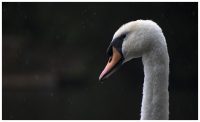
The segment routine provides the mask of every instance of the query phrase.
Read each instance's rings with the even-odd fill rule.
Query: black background
[[[98,77],[107,61],[106,53],[105,53],[114,33],[122,24],[139,19],[150,19],[156,22],[162,29],[167,41],[170,58],[170,73],[169,82],[170,104],[170,119],[198,119],[198,3],[155,3],[120,2],[104,3],[26,3],[10,3],[2,2],[2,59],[3,77],[2,90],[2,119],[83,119],[115,119],[134,119],[132,120],[140,119],[140,110],[142,98],[143,72],[143,68],[141,58],[135,59],[127,63],[117,72],[108,79],[103,82],[98,82]]]

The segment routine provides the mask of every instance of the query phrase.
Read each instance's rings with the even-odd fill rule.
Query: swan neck
[[[159,49],[160,50],[155,50],[151,51],[147,54],[145,54],[142,58],[143,63],[144,67],[144,75],[143,94],[142,104],[141,115],[141,119],[149,119],[153,120],[162,119],[168,119],[169,109],[169,105],[168,101],[169,101],[168,85],[169,65],[169,59],[167,50]]]

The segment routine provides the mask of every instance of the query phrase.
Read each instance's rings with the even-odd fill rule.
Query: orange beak
[[[112,47],[112,53],[113,51],[111,58],[110,56],[107,64],[102,72],[99,77],[99,80],[102,80],[108,77],[113,73],[116,68],[116,67],[119,63],[121,61],[122,57],[118,50],[114,47]]]

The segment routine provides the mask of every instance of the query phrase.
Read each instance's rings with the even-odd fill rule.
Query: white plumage
[[[169,64],[169,59],[166,41],[161,29],[156,23],[150,20],[136,20],[138,21],[133,21],[123,25],[116,31],[113,37],[113,41],[120,36],[125,34],[126,36],[123,40],[121,48],[123,56],[124,59],[122,63],[124,63],[134,58],[141,57],[143,62],[144,68],[144,73],[143,94],[141,112],[141,119],[144,120],[152,120],[165,119],[169,119],[169,99],[168,86]],[[114,51],[113,54],[114,56]]]

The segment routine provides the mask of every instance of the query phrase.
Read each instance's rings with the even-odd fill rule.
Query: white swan
[[[143,95],[141,111],[141,120],[146,120],[169,119],[169,99],[168,86],[169,64],[169,59],[166,41],[161,29],[156,23],[150,20],[136,20],[138,21],[133,21],[123,25],[116,31],[114,35],[110,45],[107,51],[109,57],[110,57],[108,62],[106,66],[100,76],[98,80],[103,80],[109,76],[124,63],[134,58],[141,57],[143,62],[144,68],[144,74]]]

